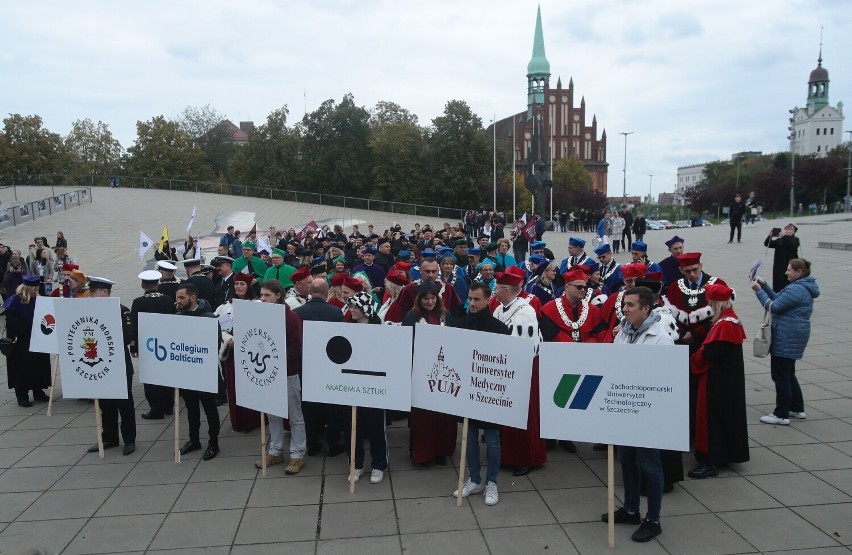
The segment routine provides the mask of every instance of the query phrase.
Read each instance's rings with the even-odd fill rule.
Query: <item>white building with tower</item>
[[[805,107],[795,107],[790,112],[792,147],[794,153],[798,155],[815,155],[819,157],[823,157],[842,142],[843,125],[843,102],[838,102],[835,108],[829,104],[829,73],[822,65],[822,47],[820,51],[817,68],[811,71],[808,82],[808,90],[807,103]]]

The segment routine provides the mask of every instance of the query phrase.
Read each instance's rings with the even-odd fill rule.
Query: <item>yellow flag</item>
[[[164,252],[164,244],[169,241],[169,238],[167,225],[165,225],[162,233],[161,238],[158,249],[160,252]]]

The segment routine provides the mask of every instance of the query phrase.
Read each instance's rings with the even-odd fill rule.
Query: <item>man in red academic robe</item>
[[[453,315],[457,315],[459,308],[462,304],[453,287],[448,287],[439,280],[440,272],[438,262],[433,258],[424,258],[420,266],[420,278],[410,283],[403,288],[398,297],[396,303],[389,308],[387,317],[392,321],[402,321],[402,317],[412,309],[417,295],[416,287],[423,282],[433,282],[440,290],[440,294],[444,308]]]
[[[588,286],[588,275],[577,266],[562,275],[566,285],[562,296],[549,302],[542,308],[540,322],[541,339],[544,341],[598,343],[605,342],[605,335],[609,330],[600,310],[585,299]],[[572,441],[562,441],[562,445],[569,453],[576,453],[576,448]]]

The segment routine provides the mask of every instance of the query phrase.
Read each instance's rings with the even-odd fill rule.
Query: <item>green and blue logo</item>
[[[562,377],[553,394],[553,401],[560,408],[565,408],[567,405],[569,409],[586,410],[590,403],[604,376],[595,375],[564,374]]]

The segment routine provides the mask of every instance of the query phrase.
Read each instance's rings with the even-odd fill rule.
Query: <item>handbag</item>
[[[17,338],[6,337],[2,337],[0,340],[0,354],[7,356],[15,352],[16,347],[17,343]]]
[[[760,358],[766,358],[769,354],[772,340],[771,335],[771,325],[772,319],[771,310],[771,302],[769,302],[766,307],[763,321],[753,341],[753,356]]]

